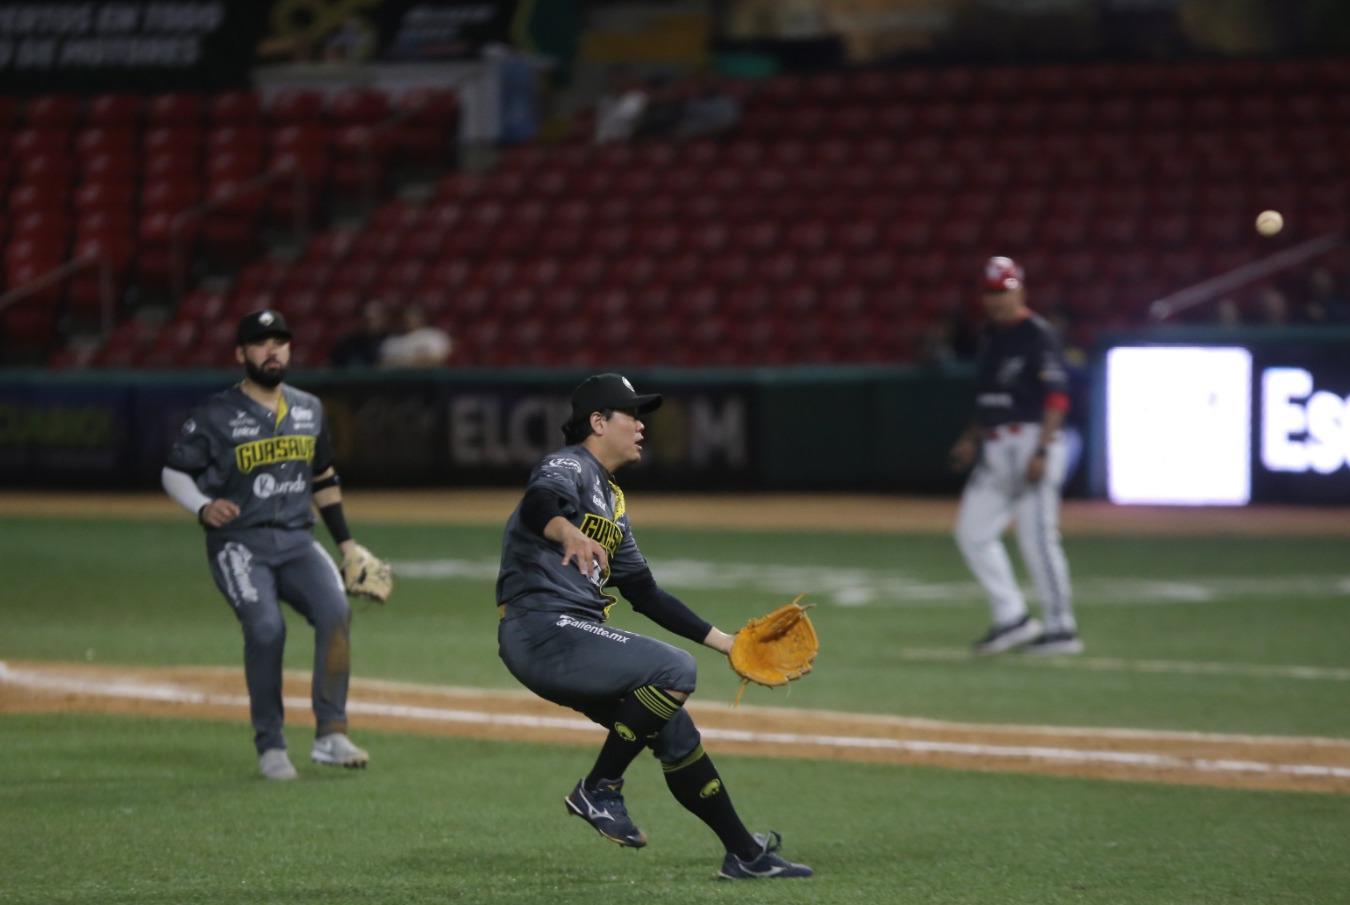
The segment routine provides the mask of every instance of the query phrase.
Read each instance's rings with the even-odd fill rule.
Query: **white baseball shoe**
[[[344,733],[329,733],[315,739],[311,752],[311,760],[316,763],[341,766],[349,768],[363,768],[367,766],[369,759],[368,753],[354,744]]]
[[[298,774],[287,753],[285,748],[273,748],[262,752],[259,756],[259,770],[263,777],[269,780],[293,780],[297,778]]]
[[[993,655],[1015,649],[1027,644],[1038,638],[1043,633],[1043,627],[1039,620],[1026,615],[1016,622],[1008,625],[991,627],[986,635],[974,642],[974,652],[978,655]]]

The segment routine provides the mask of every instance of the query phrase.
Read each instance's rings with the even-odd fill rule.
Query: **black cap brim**
[[[636,404],[635,408],[639,414],[645,414],[653,411],[657,409],[662,405],[663,399],[660,394],[643,394],[636,396],[635,400]]]

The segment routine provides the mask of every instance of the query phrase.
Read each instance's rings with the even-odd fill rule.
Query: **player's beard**
[[[250,381],[267,389],[273,389],[282,383],[286,374],[286,368],[280,364],[275,369],[267,370],[263,367],[255,365],[250,361],[245,361],[245,367],[246,373]]]

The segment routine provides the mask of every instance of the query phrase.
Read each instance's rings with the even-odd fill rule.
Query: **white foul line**
[[[836,749],[891,751],[915,754],[937,754],[1070,764],[1107,764],[1127,767],[1211,773],[1238,773],[1350,779],[1350,768],[1310,764],[1284,764],[1224,759],[1178,757],[1153,753],[1071,749],[1045,746],[1001,745],[710,728],[699,729],[704,738],[732,742],[791,745]],[[32,689],[93,696],[211,706],[248,707],[247,696],[206,693],[172,686],[120,681],[94,681],[15,670],[0,661],[0,681]],[[600,732],[602,728],[582,718],[494,713],[460,709],[350,701],[347,709],[352,713],[431,722],[502,726],[521,728]],[[306,698],[285,698],[286,707],[305,709],[311,702]]]

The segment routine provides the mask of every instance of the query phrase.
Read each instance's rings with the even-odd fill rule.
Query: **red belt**
[[[985,429],[985,437],[992,440],[1004,435],[1014,435],[1020,432],[1023,425],[1020,423],[1010,423]]]

